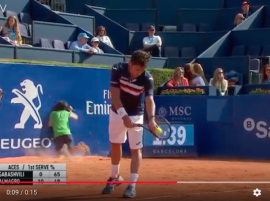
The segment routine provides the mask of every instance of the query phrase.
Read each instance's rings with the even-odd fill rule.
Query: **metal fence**
[[[64,0],[35,0],[43,4],[45,4],[51,7],[52,10],[61,12],[65,12],[66,10],[66,1]]]

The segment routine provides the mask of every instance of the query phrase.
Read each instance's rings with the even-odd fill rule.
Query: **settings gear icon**
[[[257,197],[261,195],[261,190],[257,188],[254,190],[253,191],[253,195]]]

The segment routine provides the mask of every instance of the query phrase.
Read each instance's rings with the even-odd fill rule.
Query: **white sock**
[[[132,173],[130,177],[130,182],[137,182],[139,175],[135,173]],[[131,186],[135,187],[136,183],[131,183],[128,185],[132,185]]]
[[[118,165],[112,165],[111,170],[111,178],[116,178],[114,179],[118,178],[119,174],[120,164]]]

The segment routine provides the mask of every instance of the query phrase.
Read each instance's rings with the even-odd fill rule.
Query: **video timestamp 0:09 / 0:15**
[[[6,190],[6,194],[7,196],[20,195],[36,195],[38,194],[38,190]]]

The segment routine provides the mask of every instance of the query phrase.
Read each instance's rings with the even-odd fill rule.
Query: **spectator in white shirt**
[[[91,39],[91,43],[92,47],[91,45],[90,50],[94,53],[104,54],[103,50],[99,48],[99,44],[100,42],[98,38],[96,37],[94,37]]]
[[[93,52],[91,49],[91,48],[87,43],[87,42],[89,38],[86,33],[80,33],[77,38],[77,41],[74,41],[71,45],[69,49],[71,50],[83,52],[90,54],[94,53]]]
[[[154,26],[150,26],[148,30],[149,36],[144,38],[143,41],[143,50],[150,53],[153,57],[161,57],[161,51],[162,41],[160,37],[160,36],[153,35],[155,34],[155,28]]]
[[[107,35],[106,30],[104,26],[99,26],[97,29],[96,33],[96,37],[102,42],[111,47],[114,48],[110,39]]]
[[[184,77],[186,77],[187,78],[189,82],[189,86],[205,86],[205,83],[202,77],[195,73],[194,70],[193,65],[191,63],[187,63],[186,65],[185,63],[184,72]]]

